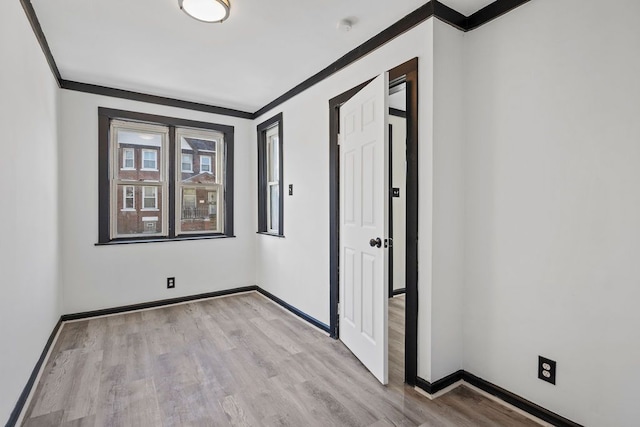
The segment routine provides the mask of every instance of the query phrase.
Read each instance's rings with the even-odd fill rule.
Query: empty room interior
[[[0,163],[2,296],[0,300],[0,422],[10,426],[258,425],[439,426],[640,426],[637,385],[640,380],[640,118],[640,3],[633,0],[351,0],[347,1],[241,0],[58,0],[6,0],[0,14],[0,125],[4,133]]]

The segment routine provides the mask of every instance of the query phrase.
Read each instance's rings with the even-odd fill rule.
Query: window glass
[[[115,134],[119,154],[119,166],[116,177],[123,180],[139,181],[142,180],[160,180],[160,174],[157,167],[159,150],[161,149],[163,138],[163,134],[154,132],[139,131],[129,128],[116,128]],[[135,162],[136,152],[139,156],[143,156],[142,170],[137,170],[135,166]]]
[[[279,223],[279,185],[269,185],[269,193],[270,209],[268,223],[270,232],[278,233]]]
[[[116,235],[124,237],[132,237],[153,234],[157,235],[162,233],[162,228],[163,214],[161,210],[153,207],[156,206],[161,206],[162,198],[162,192],[161,187],[152,187],[140,185],[119,185],[117,188],[117,195],[120,200],[115,221]],[[135,202],[137,199],[141,204],[139,207]]]

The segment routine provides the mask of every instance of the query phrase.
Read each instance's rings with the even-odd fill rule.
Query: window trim
[[[284,204],[283,153],[283,114],[282,112],[267,120],[257,126],[258,164],[258,233],[268,235],[280,237],[284,237]],[[268,219],[268,215],[267,211],[270,202],[267,198],[267,193],[269,185],[267,174],[267,134],[269,130],[273,128],[278,125],[278,151],[279,155],[278,164],[279,168],[278,175],[279,201],[279,215],[278,228],[277,232],[271,231],[267,223]]]
[[[136,170],[135,157],[135,149],[133,148],[123,148],[122,162],[122,166],[121,170],[135,171]],[[127,167],[126,165],[126,161],[127,159],[125,153],[130,152],[132,155],[131,159],[133,164],[133,166],[131,167]]]
[[[103,245],[158,242],[184,240],[214,239],[218,238],[235,237],[234,232],[234,126],[188,120],[184,119],[143,113],[99,107],[98,112],[99,129],[98,142],[98,183],[99,187],[98,202],[98,241],[95,245]],[[110,157],[110,131],[111,121],[118,119],[146,124],[165,126],[169,127],[168,149],[167,153],[168,161],[168,175],[166,179],[169,190],[163,199],[168,205],[165,212],[168,219],[168,232],[166,236],[156,235],[112,238],[110,234],[114,226],[111,222],[111,211],[110,170],[113,161]],[[221,204],[217,208],[224,211],[224,233],[209,233],[182,235],[176,235],[175,224],[175,207],[176,203],[175,180],[177,166],[176,159],[176,148],[175,127],[210,130],[218,131],[224,135],[224,159],[219,160],[223,167],[221,172],[225,174],[225,178],[221,193]]]

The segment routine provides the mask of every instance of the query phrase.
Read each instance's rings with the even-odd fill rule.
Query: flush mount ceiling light
[[[229,0],[178,0],[179,6],[184,12],[193,18],[202,22],[211,23],[220,23],[228,18],[230,9],[230,4]]]

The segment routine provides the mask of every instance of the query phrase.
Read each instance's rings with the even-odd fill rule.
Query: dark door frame
[[[405,325],[405,383],[415,386],[417,377],[418,275],[418,57],[389,70],[389,80],[394,81],[403,78],[406,83],[407,103],[407,172],[406,195],[407,206],[406,215],[406,296]],[[330,196],[330,333],[333,338],[339,338],[338,312],[339,292],[339,168],[340,163],[338,142],[339,126],[339,107],[347,101],[369,83],[371,79],[329,100],[330,150],[329,162]]]

